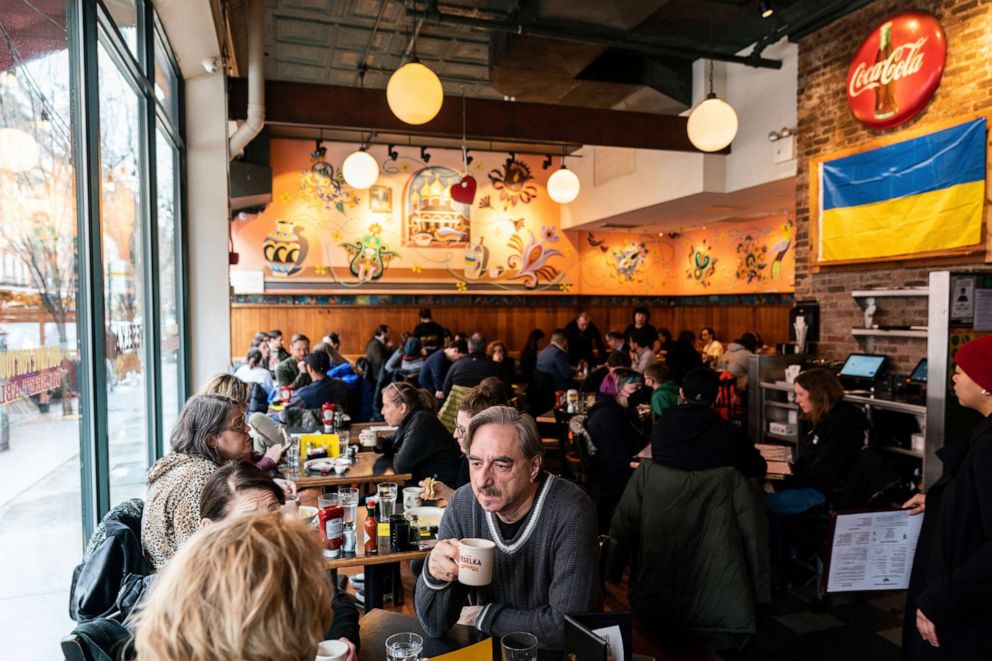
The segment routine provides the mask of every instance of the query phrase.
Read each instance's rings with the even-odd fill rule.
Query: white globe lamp
[[[427,123],[437,115],[442,106],[444,94],[440,79],[432,70],[419,62],[414,61],[404,65],[394,72],[387,83],[386,93],[388,106],[395,116],[407,124],[418,125]]]
[[[379,167],[374,158],[364,150],[359,150],[350,154],[342,164],[342,172],[345,182],[354,189],[362,190],[370,188],[377,180],[379,176]]]
[[[717,97],[712,91],[708,97],[698,104],[690,113],[687,124],[687,131],[690,142],[699,150],[705,152],[716,152],[722,150],[731,144],[738,131],[739,121],[736,113],[731,105]]]
[[[547,185],[547,190],[550,197],[556,202],[560,204],[568,204],[576,199],[580,191],[580,182],[577,176],[572,172],[563,166],[549,177]]]

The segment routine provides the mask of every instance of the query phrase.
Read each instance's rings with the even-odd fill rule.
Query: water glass
[[[350,430],[338,430],[337,433],[339,440],[341,455],[346,456],[348,449],[350,441]]]
[[[387,661],[418,661],[421,655],[423,648],[423,638],[419,635],[415,633],[398,633],[388,637],[385,642],[387,657]]]
[[[537,661],[538,653],[538,638],[532,634],[524,632],[514,632],[504,635],[501,640],[502,656],[502,661]]]
[[[379,499],[381,516],[380,520],[386,520],[395,513],[395,509],[398,493],[398,487],[397,483],[385,482],[379,484],[377,488]]]
[[[354,524],[356,520],[357,511],[359,500],[359,489],[351,487],[339,487],[338,494],[342,505],[344,509],[343,524]]]
[[[322,510],[328,508],[341,505],[342,503],[340,495],[337,493],[327,493],[318,496],[317,502],[318,504],[318,509]]]
[[[286,449],[286,463],[288,468],[292,474],[298,474],[300,469],[300,448],[298,443],[290,443]]]

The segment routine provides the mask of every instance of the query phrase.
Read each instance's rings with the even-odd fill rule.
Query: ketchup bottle
[[[365,555],[374,555],[378,553],[377,530],[377,521],[375,515],[375,502],[373,498],[369,498],[366,502],[367,511],[363,529],[365,536],[365,540],[364,545]]]
[[[335,404],[325,402],[322,406],[322,415],[323,429],[324,433],[333,433],[334,427],[335,413],[336,409]]]
[[[332,558],[338,557],[344,541],[343,524],[344,511],[342,505],[338,502],[327,507],[321,508],[318,513],[320,528],[321,540],[324,547],[324,556]]]

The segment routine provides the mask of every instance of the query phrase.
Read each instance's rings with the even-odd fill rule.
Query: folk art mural
[[[271,145],[274,199],[263,212],[232,221],[232,242],[241,259],[232,271],[263,271],[266,291],[309,293],[334,292],[455,293],[462,292],[557,293],[643,296],[789,292],[794,289],[794,227],[791,219],[783,215],[675,232],[593,231],[561,230],[559,205],[549,199],[544,185],[553,170],[542,168],[543,157],[475,152],[466,171],[459,150],[429,150],[424,160],[419,148],[396,147],[396,159],[390,158],[385,147],[374,146],[368,151],[380,162],[381,175],[370,190],[353,190],[344,182],[339,166],[355,145],[274,139]]]

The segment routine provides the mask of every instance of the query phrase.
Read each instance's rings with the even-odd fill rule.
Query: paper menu
[[[593,633],[606,640],[608,645],[608,661],[621,661],[625,658],[622,632],[619,626],[615,625],[614,626],[606,627],[592,630]]]
[[[827,592],[861,591],[907,589],[916,545],[924,516],[910,516],[906,510],[891,510],[836,515],[832,524],[832,533],[829,540],[827,561],[824,573]]]

